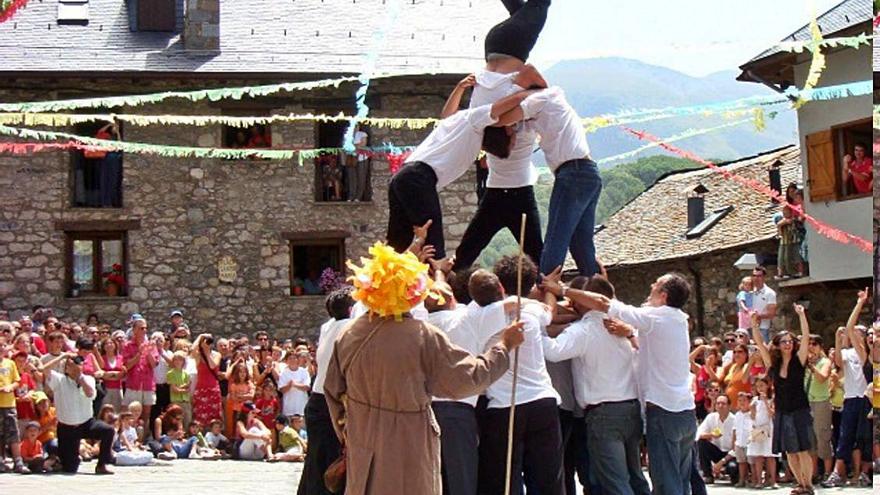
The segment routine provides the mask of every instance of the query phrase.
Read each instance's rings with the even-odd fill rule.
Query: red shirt
[[[32,340],[33,344],[40,353],[41,354],[47,354],[47,347],[42,337],[32,333]]]
[[[34,403],[30,397],[30,392],[37,390],[37,385],[29,373],[21,373],[18,386],[15,390],[17,415],[20,420],[32,420],[36,418]]]
[[[861,180],[854,175],[852,175],[853,184],[857,193],[861,194],[872,192],[873,170],[873,164],[871,158],[865,157],[862,161],[854,160],[849,171],[867,175],[866,180]]]
[[[155,391],[155,383],[153,369],[147,362],[148,355],[152,354],[154,363],[158,363],[159,356],[154,346],[150,346],[150,351],[141,353],[138,361],[128,371],[126,375],[126,388],[133,390],[144,391]],[[122,357],[125,364],[130,360],[138,353],[139,345],[136,341],[131,340],[124,344]]]
[[[28,439],[23,439],[20,444],[21,457],[26,461],[38,458],[42,458],[42,443],[37,439],[31,441]]]
[[[275,420],[279,413],[279,402],[277,398],[273,397],[269,399],[265,399],[264,397],[261,397],[255,401],[255,405],[259,413],[260,419],[267,427],[271,428],[275,421]]]

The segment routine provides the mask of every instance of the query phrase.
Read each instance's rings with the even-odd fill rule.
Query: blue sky
[[[671,68],[697,77],[723,70],[734,69],[776,42],[810,21],[813,11],[818,15],[838,4],[841,0],[672,0],[667,2],[620,0],[608,2],[597,0],[553,0],[546,26],[529,61],[545,69],[559,60],[603,56],[621,56]]]

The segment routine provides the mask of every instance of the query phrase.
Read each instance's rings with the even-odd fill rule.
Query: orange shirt
[[[729,399],[731,404],[736,404],[739,392],[751,392],[751,386],[748,380],[743,383],[743,376],[748,370],[747,365],[740,366],[735,364],[732,364],[723,380],[726,387],[725,392]]]
[[[27,461],[33,459],[42,457],[42,444],[40,440],[36,439],[32,441],[28,439],[22,440],[20,445],[21,453],[22,458]]]
[[[57,417],[55,407],[49,407],[47,414],[44,415],[39,418],[39,422],[42,430],[49,425],[54,423]],[[54,426],[45,430],[38,438],[39,441],[44,443],[52,440],[56,438],[56,427]]]

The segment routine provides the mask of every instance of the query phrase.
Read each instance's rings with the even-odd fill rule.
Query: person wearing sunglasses
[[[810,411],[807,394],[804,388],[806,367],[809,354],[809,325],[803,305],[794,304],[793,308],[799,319],[802,337],[799,345],[795,346],[795,337],[790,331],[783,331],[776,334],[769,346],[765,342],[759,314],[755,313],[752,317],[752,333],[758,350],[768,370],[768,375],[776,392],[773,400],[775,412],[772,433],[772,454],[786,454],[790,468],[796,479],[797,485],[791,493],[795,495],[814,493],[812,459],[809,453],[815,448],[815,440],[812,427],[813,420]]]

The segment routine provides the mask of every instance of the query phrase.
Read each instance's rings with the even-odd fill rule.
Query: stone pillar
[[[220,0],[186,0],[184,31],[183,35],[185,48],[189,50],[220,51]]]

